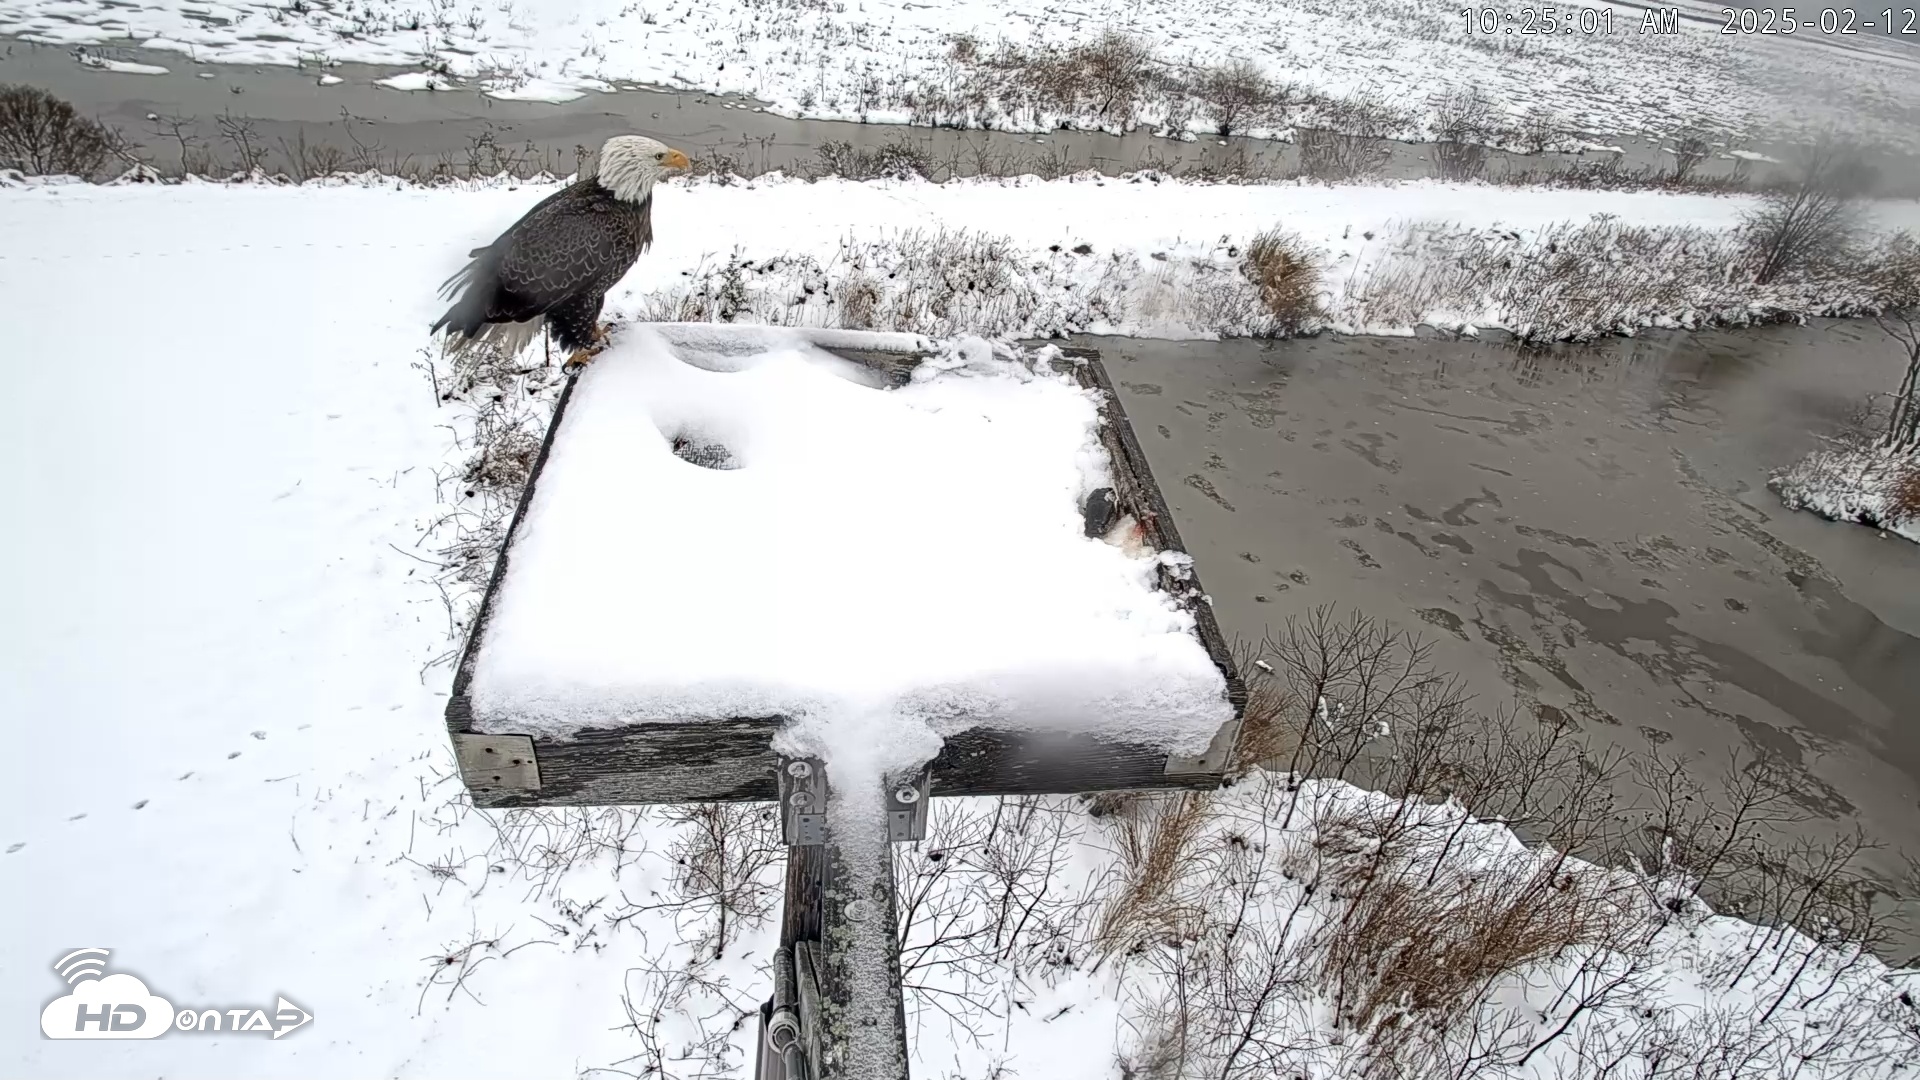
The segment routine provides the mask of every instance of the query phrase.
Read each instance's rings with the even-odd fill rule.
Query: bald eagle
[[[617,136],[606,141],[592,168],[583,170],[580,178],[537,204],[493,243],[470,252],[471,262],[442,285],[442,298],[459,297],[431,329],[435,334],[445,329],[448,350],[458,353],[484,341],[511,355],[521,351],[545,325],[554,340],[571,353],[567,366],[582,365],[604,345],[605,329],[598,323],[605,296],[652,243],[652,200],[655,181],[666,171],[688,168],[687,155],[643,136]]]

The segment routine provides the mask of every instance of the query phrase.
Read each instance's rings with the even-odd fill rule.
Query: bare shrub
[[[988,1001],[998,998],[1010,971],[1018,976],[1070,968],[1087,954],[1079,944],[1089,924],[1090,897],[1070,884],[1068,872],[1077,842],[1087,829],[1087,820],[1066,797],[1024,797],[937,800],[930,810],[927,838],[919,844],[893,846],[902,981],[910,1018],[915,1024],[944,1019],[956,1033],[978,1043],[981,1026],[996,1019]]]
[[[786,853],[777,810],[763,803],[703,803],[672,807],[666,811],[666,821],[686,826],[676,837],[668,854],[673,859],[672,885],[691,910],[709,915],[713,923],[700,939],[710,947],[714,959],[720,958],[740,931],[741,923],[755,924],[765,919],[782,896],[781,885],[767,870],[784,860]]]
[[[1156,75],[1154,54],[1144,41],[1111,30],[1090,41],[1082,41],[1062,49],[1045,49],[1032,52],[1008,45],[986,61],[985,69],[971,76],[987,80],[989,86],[968,91],[971,96],[992,98],[1015,110],[1044,111],[1072,117],[1089,115],[1104,125],[1126,127],[1136,121],[1140,108],[1162,80]]]
[[[1328,101],[1319,103],[1317,122],[1296,129],[1296,140],[1301,157],[1301,171],[1306,177],[1327,182],[1351,181],[1377,176],[1391,157],[1391,148],[1382,141],[1405,120],[1378,92],[1370,91],[1352,98]]]
[[[1487,160],[1487,149],[1484,142],[1493,127],[1493,104],[1478,86],[1449,89],[1435,104],[1435,140],[1433,155],[1436,176],[1443,180],[1458,181],[1478,179],[1484,174]]]
[[[1087,102],[1098,116],[1111,119],[1130,119],[1151,78],[1152,52],[1143,41],[1110,30],[1092,42],[1074,46],[1066,54],[1068,78],[1073,100]]]
[[[1635,762],[1636,784],[1647,793],[1647,806],[1636,815],[1634,832],[1624,839],[1623,855],[1641,868],[1644,883],[1668,916],[1684,913],[1704,884],[1754,865],[1781,828],[1806,821],[1806,812],[1794,804],[1792,779],[1777,761],[1732,753],[1716,787],[1709,788],[1687,762],[1663,757],[1656,750]]]
[[[79,114],[71,104],[39,88],[23,85],[0,85],[0,168],[16,169],[28,175],[67,175],[89,178],[96,177],[124,143],[116,132],[108,126]]]
[[[1832,138],[1824,138],[1803,151],[1787,183],[1767,195],[1760,207],[1748,213],[1742,225],[1753,263],[1753,279],[1762,285],[1786,275],[1843,261],[1855,241],[1859,226],[1856,200],[1870,191],[1875,178],[1856,150]]]
[[[936,178],[936,165],[926,146],[905,137],[896,138],[876,148],[857,147],[844,140],[828,141],[815,150],[823,173],[851,180]]]
[[[1880,329],[1902,349],[1906,363],[1901,380],[1888,398],[1888,416],[1879,446],[1887,452],[1899,454],[1920,451],[1920,242],[1906,232],[1887,240],[1868,256],[1871,282],[1883,309],[1875,318]],[[1892,508],[1906,518],[1913,517],[1920,507],[1911,497],[1912,470],[1906,470],[1890,485]]]
[[[1223,137],[1242,132],[1249,127],[1259,126],[1271,119],[1274,107],[1281,100],[1279,91],[1256,62],[1237,57],[1217,66],[1204,69],[1194,81],[1193,92],[1204,104],[1215,125],[1216,131]]]
[[[1376,175],[1386,164],[1390,151],[1369,137],[1325,129],[1309,128],[1297,130],[1296,139],[1301,157],[1301,168],[1304,175],[1312,179],[1330,182],[1358,180]]]
[[[331,144],[309,143],[304,126],[291,142],[283,137],[278,140],[288,175],[297,182],[330,176],[345,169],[346,153],[339,147]]]
[[[1261,653],[1270,660],[1293,708],[1281,714],[1293,747],[1284,770],[1294,778],[1294,795],[1282,820],[1283,827],[1292,821],[1299,780],[1309,776],[1346,779],[1372,741],[1386,739],[1400,724],[1416,722],[1418,712],[1434,693],[1445,691],[1451,682],[1431,667],[1431,645],[1356,611],[1342,618],[1333,606],[1325,605],[1293,617],[1262,641]]]
[[[1711,153],[1711,145],[1707,133],[1697,128],[1690,128],[1675,134],[1672,150],[1674,161],[1671,177],[1675,184],[1685,184],[1695,170]]]
[[[1544,153],[1557,148],[1564,135],[1550,110],[1537,105],[1528,109],[1520,122],[1519,137],[1526,152],[1536,154]]]
[[[1318,314],[1320,286],[1319,268],[1314,253],[1298,235],[1274,227],[1259,234],[1248,246],[1242,262],[1243,275],[1258,288],[1262,305],[1272,318],[1278,333],[1294,333],[1307,328]]]
[[[257,132],[255,123],[250,117],[233,115],[229,112],[221,115],[216,121],[221,136],[232,148],[238,173],[250,176],[257,172],[263,172],[269,155],[269,149],[263,137]]]

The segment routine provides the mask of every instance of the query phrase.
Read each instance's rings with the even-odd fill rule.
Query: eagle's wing
[[[649,207],[625,208],[589,179],[568,186],[540,201],[492,244],[471,252],[471,261],[442,286],[442,295],[459,298],[433,326],[433,331],[448,330],[451,340],[474,339],[488,324],[525,323],[557,311],[581,309],[588,324],[598,317],[600,298],[627,271],[650,235]]]
[[[608,201],[582,192],[581,197],[553,199],[535,208],[494,245],[498,264],[496,279],[498,290],[489,319],[526,320],[546,313],[604,278],[612,268],[626,269],[634,257],[631,232]]]

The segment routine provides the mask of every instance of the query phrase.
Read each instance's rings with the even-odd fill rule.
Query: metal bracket
[[[821,845],[827,842],[827,803],[830,796],[825,764],[820,759],[780,757],[776,776],[784,839],[789,846]],[[924,840],[930,791],[930,770],[924,765],[913,774],[889,778],[886,789],[888,837],[893,843]]]
[[[456,758],[466,785],[471,791],[538,791],[542,785],[532,737],[524,735],[455,734],[451,736]]]
[[[790,758],[783,756],[778,759],[777,784],[785,842],[790,846],[817,845],[825,843],[828,788],[824,763],[815,758]]]
[[[923,764],[914,775],[890,778],[886,793],[888,808],[888,838],[890,842],[914,842],[925,838],[930,789],[930,768]]]
[[[1223,774],[1226,770],[1240,731],[1241,722],[1238,718],[1224,722],[1216,732],[1207,748],[1198,755],[1169,755],[1163,772],[1170,776]]]

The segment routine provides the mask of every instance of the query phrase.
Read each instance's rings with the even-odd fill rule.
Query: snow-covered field
[[[666,812],[488,816],[463,806],[442,719],[451,623],[422,534],[447,512],[435,473],[457,458],[444,408],[424,375],[435,282],[542,194],[532,191],[187,186],[44,186],[0,190],[0,291],[9,310],[6,372],[19,409],[0,437],[10,527],[0,537],[0,715],[13,745],[38,755],[0,793],[0,884],[9,917],[0,939],[0,1053],[10,1074],[54,1076],[434,1076],[715,1075],[714,1060],[741,1072],[764,979],[772,926],[737,918],[719,931],[699,877],[718,835],[746,881],[736,917],[778,881],[764,808],[671,820]],[[1200,253],[1283,220],[1350,264],[1389,221],[1434,216],[1478,229],[1532,230],[1590,211],[1724,228],[1740,209],[1732,200],[1414,186],[1384,189],[826,183],[671,188],[655,217],[660,239],[615,302],[627,314],[732,246],[833,259],[845,240],[937,226],[1002,231],[1035,260]],[[1512,1075],[1554,1077],[1577,1052],[1606,1053],[1638,1022],[1669,1044],[1721,1031],[1768,1070],[1828,1032],[1857,1033],[1801,1076],[1891,1076],[1913,1016],[1878,963],[1693,911],[1631,958],[1595,949],[1504,977],[1491,1015],[1512,1047],[1566,1024],[1568,1035]],[[1092,956],[1064,937],[1036,952],[1051,977],[1002,970],[974,1039],[923,991],[913,1027],[921,1076],[1116,1077],[1116,1057],[1152,1051],[1176,970]],[[315,1016],[292,1034],[173,1032],[156,1041],[54,1042],[34,1035],[30,1018],[65,991],[50,964],[93,944],[173,1004],[225,1010],[288,999]],[[1324,909],[1277,871],[1339,870],[1303,816],[1289,832],[1274,825],[1275,784],[1238,788],[1210,828],[1219,852],[1256,851],[1275,872],[1248,902],[1266,942],[1326,925]],[[1083,830],[1052,847],[1064,889],[1128,871],[1121,844],[1062,803],[1007,812]],[[1308,1039],[1327,1077],[1348,1075],[1319,992],[1292,983],[1263,1036]],[[1354,790],[1320,784],[1301,797],[1317,823],[1353,820]],[[1230,899],[1236,853],[1192,883],[1212,904]],[[1503,848],[1519,867],[1509,833],[1472,830],[1475,867]],[[943,806],[949,830],[1000,819],[994,805]],[[1606,987],[1630,987],[1574,1022],[1568,1011]],[[1632,878],[1582,877],[1631,904]],[[1781,1012],[1756,1032],[1739,1027],[1779,994]],[[1258,955],[1192,952],[1229,961],[1254,978]],[[1058,909],[1062,925],[1120,926]],[[1110,326],[1144,326],[1146,316],[1115,311]],[[1047,248],[1089,243],[1092,257]]]
[[[1373,89],[1414,117],[1407,135],[1423,131],[1430,100],[1451,88],[1479,84],[1514,123],[1538,109],[1563,128],[1600,134],[1663,133],[1697,121],[1753,138],[1837,120],[1858,134],[1909,146],[1920,95],[1920,48],[1871,33],[1852,37],[1723,35],[1719,9],[1692,3],[1676,34],[1642,32],[1642,8],[1624,3],[1587,5],[1597,14],[1584,28],[1568,8],[1571,32],[1542,35],[1472,33],[1460,4],[1403,0],[1359,6],[1315,0],[1161,0],[1152,4],[1001,0],[936,5],[899,0],[749,0],[552,0],[467,5],[451,0],[419,5],[391,0],[126,0],[0,0],[0,34],[53,43],[128,41],[185,53],[198,61],[248,64],[344,61],[440,67],[509,98],[559,100],[633,81],[754,96],[784,115],[894,122],[907,121],[909,96],[949,84],[954,77],[953,40],[965,35],[990,53],[1001,41],[1046,52],[1114,30],[1149,41],[1169,65],[1207,65],[1238,58],[1255,62],[1273,79],[1325,97],[1348,97]],[[1007,116],[989,122],[1000,127],[1045,127],[1054,118]],[[1180,121],[1189,131],[1215,131],[1208,117]]]

